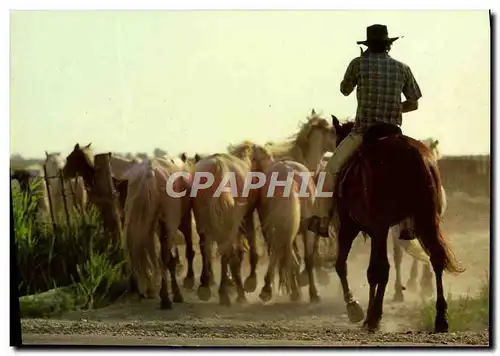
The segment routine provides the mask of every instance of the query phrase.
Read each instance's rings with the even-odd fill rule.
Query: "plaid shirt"
[[[353,132],[363,133],[376,122],[384,122],[401,126],[402,122],[401,92],[407,100],[417,101],[422,95],[420,89],[409,67],[391,57],[386,53],[374,53],[367,50],[362,56],[356,58],[350,62],[340,87],[342,93],[347,97],[357,85],[357,98],[358,104]]]

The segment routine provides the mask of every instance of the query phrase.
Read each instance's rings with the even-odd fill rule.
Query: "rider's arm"
[[[357,80],[359,69],[359,57],[352,60],[349,65],[347,69],[343,79],[340,85],[340,90],[343,95],[347,96],[351,94],[357,84]]]
[[[417,110],[418,108],[418,101],[422,96],[419,86],[414,77],[409,67],[405,67],[405,82],[403,88],[403,93],[406,99],[402,104],[402,112],[405,113]]]

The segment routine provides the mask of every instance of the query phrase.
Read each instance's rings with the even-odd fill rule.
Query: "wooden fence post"
[[[62,170],[59,170],[59,178],[61,186],[61,191],[63,203],[64,210],[65,212],[68,229],[71,225],[70,223],[70,219],[69,212],[67,202],[65,191],[65,189],[64,178]]]
[[[57,229],[57,226],[55,220],[54,211],[51,193],[51,189],[49,181],[49,177],[47,175],[46,165],[44,163],[43,167],[44,173],[44,180],[45,186],[46,184],[48,198],[49,206],[50,213],[53,227],[53,232],[55,233]]]
[[[104,154],[98,154],[94,156],[95,176],[94,175],[95,185],[91,195],[95,199],[95,203],[98,207],[103,220],[104,228],[117,237],[120,242],[122,231],[117,195],[112,179],[110,164],[109,159],[112,153],[106,153]]]

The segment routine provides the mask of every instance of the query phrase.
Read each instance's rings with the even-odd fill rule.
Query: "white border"
[[[422,1],[407,3],[400,1],[377,1],[375,7],[373,2],[365,1],[333,2],[316,0],[298,1],[257,0],[237,1],[216,1],[208,2],[188,0],[174,2],[143,0],[139,2],[94,0],[76,1],[46,1],[42,4],[35,1],[3,1],[0,20],[1,36],[1,85],[2,91],[0,108],[2,112],[0,133],[3,137],[0,141],[1,162],[4,167],[8,167],[10,153],[9,138],[10,134],[9,93],[9,10],[46,9],[155,9],[284,9],[375,9],[379,10],[386,9],[430,10],[435,9],[490,9],[494,12],[498,1],[483,0],[467,1],[462,0],[448,1]],[[2,263],[0,285],[4,286],[4,292],[0,294],[1,301],[5,311],[9,310],[9,295],[7,291],[9,284],[9,250],[6,242],[10,233],[6,231],[10,224],[8,210],[7,171],[0,176],[1,211],[0,218],[0,226],[4,227],[4,241],[0,259]],[[3,347],[9,344],[9,319],[6,311],[2,319],[1,334]],[[495,31],[494,41],[498,44],[498,36]],[[105,352],[92,351],[97,355]],[[493,100],[492,104],[496,106],[497,101]],[[497,236],[496,229],[492,239]],[[14,352],[11,347],[8,352]],[[284,354],[286,350],[278,352]],[[139,354],[136,350],[133,354]],[[497,200],[497,195],[493,201]],[[498,275],[496,281],[498,285]],[[495,165],[499,163],[495,161]]]

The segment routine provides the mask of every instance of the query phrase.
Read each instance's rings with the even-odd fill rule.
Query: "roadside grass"
[[[99,308],[108,304],[125,293],[128,285],[128,277],[124,271],[124,262],[119,241],[107,234],[102,225],[98,211],[90,208],[85,214],[71,214],[68,222],[64,218],[54,231],[50,218],[40,218],[36,212],[36,196],[29,197],[13,185],[12,196],[15,241],[17,250],[18,284],[20,300],[20,313],[22,317],[39,317],[52,315],[71,309]],[[44,183],[34,181],[31,188],[33,192],[36,185]]]
[[[488,278],[482,282],[479,292],[475,295],[468,294],[454,299],[450,293],[447,297],[448,309],[448,319],[450,331],[476,331],[488,329],[489,325],[490,310],[489,306],[490,298],[490,283]],[[435,313],[435,299],[424,304],[419,312],[419,327],[427,331],[433,331],[434,327]]]

